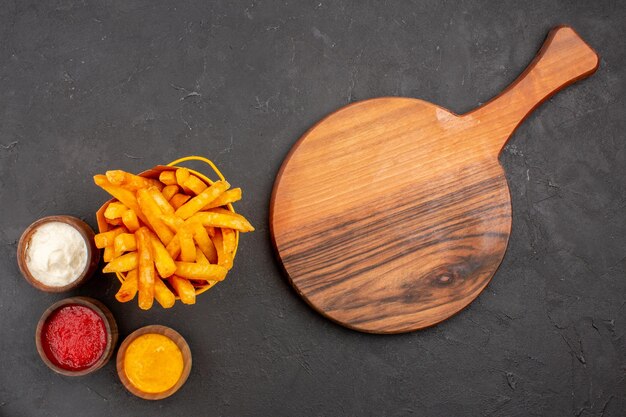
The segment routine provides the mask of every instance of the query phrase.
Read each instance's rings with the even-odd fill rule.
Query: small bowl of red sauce
[[[54,371],[60,374],[68,376],[82,376],[98,370],[108,362],[111,357],[118,338],[118,328],[112,314],[106,306],[97,300],[85,297],[73,297],[59,301],[48,308],[43,314],[38,324],[36,332],[36,344],[39,355],[45,364]]]

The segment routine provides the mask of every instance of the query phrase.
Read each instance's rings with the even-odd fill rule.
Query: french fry
[[[194,175],[190,174],[188,178],[185,180],[184,185],[189,189],[195,194],[199,194],[207,188],[207,184],[206,184],[200,179]]]
[[[103,258],[104,262],[108,262],[112,261],[115,257],[115,253],[114,246],[115,245],[105,246],[103,253]]]
[[[186,203],[191,197],[191,196],[184,194],[176,193],[178,194],[173,195],[169,201],[172,206],[176,209],[177,209]]]
[[[127,273],[126,278],[123,282],[120,288],[115,296],[118,301],[123,303],[132,300],[135,296],[137,292],[138,286],[138,274],[137,269],[133,269]]]
[[[134,191],[152,186],[162,189],[163,185],[157,180],[143,177],[120,170],[110,170],[106,172],[106,178],[111,184],[121,186],[129,190]]]
[[[161,192],[155,187],[149,187],[148,191],[150,195],[160,209],[163,214],[173,214],[175,211],[168,201]]]
[[[226,191],[214,200],[205,206],[204,206],[202,210],[206,210],[217,207],[224,206],[231,203],[241,200],[242,196],[242,190],[239,188],[235,188]]]
[[[186,194],[191,194],[192,192],[185,184],[185,183],[189,177],[191,175],[189,170],[185,168],[180,168],[176,170],[175,174],[177,182],[177,183],[183,190]]]
[[[120,185],[124,182],[125,176],[125,172],[121,170],[110,170],[105,173],[106,178],[109,182],[114,185]]]
[[[174,237],[166,247],[166,249],[168,253],[172,259],[177,259],[180,254],[181,249],[180,240],[178,234],[174,236]]]
[[[217,264],[226,267],[228,257],[224,247],[223,237],[221,228],[216,228],[212,237],[211,235],[211,239],[216,249],[217,259]]]
[[[232,215],[236,216],[243,217],[241,214],[235,213],[226,208],[220,207],[216,207],[214,208],[213,208],[205,210],[205,211],[222,214],[228,215]]]
[[[140,228],[139,220],[136,213],[131,209],[128,209],[127,211],[123,213],[122,217],[122,221],[123,223],[130,232],[134,233],[134,232]]]
[[[221,261],[220,264],[230,270],[233,265],[233,256],[236,245],[236,233],[233,229],[225,228],[221,229],[222,236],[222,240],[224,255],[223,264]]]
[[[104,219],[111,229],[95,236],[96,245],[104,250],[105,265],[103,272],[125,273],[126,277],[115,296],[121,302],[128,302],[138,294],[138,304],[141,309],[150,309],[155,300],[165,308],[173,307],[178,296],[184,304],[195,304],[196,290],[210,287],[223,280],[232,267],[238,232],[253,232],[254,228],[244,216],[226,210],[228,204],[241,200],[242,192],[240,188],[229,189],[231,185],[224,180],[209,184],[185,168],[176,168],[159,172],[159,179],[143,177],[120,170],[110,170],[104,175],[94,175],[94,182],[114,198],[104,211]]]
[[[210,288],[219,282],[214,280],[209,280],[205,282],[199,281],[200,280],[191,281],[193,285],[194,283],[194,287],[198,288],[198,286],[203,287],[203,288],[207,286]],[[201,250],[197,246],[196,251],[196,263],[201,264],[210,264],[209,260],[205,257]]]
[[[160,216],[160,218],[170,229],[177,232],[185,223],[185,221],[173,214],[164,214]]]
[[[115,259],[119,257],[125,253],[122,251],[118,251],[115,246],[114,244],[113,246],[113,259]]]
[[[117,235],[128,232],[124,227],[118,227],[103,233],[96,234],[94,238],[95,244],[97,248],[104,248],[108,246],[114,246],[114,241]]]
[[[124,204],[118,201],[114,201],[108,204],[107,208],[113,208],[121,210],[126,210],[127,208]]]
[[[185,278],[193,280],[201,280],[222,281],[225,277],[228,271],[227,269],[220,265],[204,264],[200,264],[193,262],[185,262],[179,261],[175,263],[177,267],[176,275]]]
[[[121,272],[125,272],[130,271],[138,267],[138,252],[131,252],[116,258],[112,260],[103,268],[102,272],[106,273]]]
[[[155,281],[154,290],[154,296],[158,303],[164,308],[171,308],[175,303],[175,296],[169,288],[165,284],[161,279],[157,278]]]
[[[149,229],[146,227],[141,227],[135,234],[138,250],[137,254],[139,270],[138,271],[138,293],[139,291],[138,301],[139,307],[144,310],[150,309],[153,303],[154,297],[154,289],[156,276]]]
[[[178,185],[175,182],[174,184],[165,186],[161,192],[165,198],[169,202],[170,199],[177,193],[178,193],[179,189]]]
[[[123,226],[123,222],[121,218],[109,219],[107,219],[105,218],[106,223],[114,227]]]
[[[128,208],[120,202],[111,202],[105,210],[104,215],[105,219],[109,220],[121,218],[123,214]]]
[[[168,281],[177,293],[182,303],[187,304],[195,304],[196,295],[195,293],[195,289],[191,283],[187,280],[174,275],[167,279]]]
[[[209,260],[205,256],[200,248],[196,246],[196,260],[195,258],[196,263],[201,264],[210,264]]]
[[[232,229],[228,228],[222,228],[221,230],[223,238],[224,246],[225,251],[232,254],[235,250],[237,242],[236,241],[236,231]]]
[[[121,254],[125,252],[135,251],[137,250],[135,237],[134,234],[127,233],[123,233],[116,236],[114,241],[114,245],[115,253]]]
[[[163,222],[160,218],[161,213],[160,209],[152,197],[147,189],[139,189],[137,192],[137,201],[144,214],[148,220],[147,222],[165,245],[169,244],[174,235],[174,234]]]
[[[168,171],[163,171],[159,174],[159,178],[160,182],[161,182],[167,186],[176,185],[177,183],[176,178],[175,171],[171,170],[166,170]]]
[[[193,240],[193,236],[192,232],[188,226],[183,226],[179,231],[177,235],[179,236],[180,244],[181,248],[180,259],[186,262],[194,262],[196,257],[195,245]]]
[[[176,210],[175,214],[183,219],[187,219],[199,211],[206,205],[215,199],[230,187],[229,183],[225,181],[216,181],[215,183],[187,202]]]
[[[104,175],[94,175],[94,183],[107,192],[116,199],[130,209],[134,211],[137,216],[146,224],[148,224],[147,218],[143,214],[141,211],[134,193],[131,191],[122,187],[113,185],[108,181]]]
[[[123,252],[119,252],[115,250],[115,245],[113,245],[113,259],[110,260],[116,259],[123,255],[125,253]],[[103,271],[104,273],[104,270]]]
[[[243,232],[247,232],[254,231],[254,227],[241,215],[227,211],[225,211],[229,214],[210,211],[206,211],[202,212],[198,212],[186,221],[190,223],[198,222],[205,226],[221,227],[234,229]],[[211,210],[217,210],[216,208]]]
[[[199,223],[194,223],[189,226],[193,232],[193,237],[198,246],[205,257],[212,263],[217,263],[218,259],[218,254],[215,247],[208,234],[205,228]]]
[[[153,251],[154,258],[154,262],[157,270],[159,274],[162,278],[166,278],[172,275],[176,270],[176,266],[173,259],[168,252],[163,244],[155,234],[150,233],[151,242]]]

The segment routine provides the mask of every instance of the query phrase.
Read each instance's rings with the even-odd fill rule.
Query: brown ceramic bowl
[[[58,373],[67,376],[82,376],[93,372],[104,366],[110,359],[112,355],[118,339],[118,330],[116,322],[110,310],[103,304],[97,300],[86,297],[70,297],[57,302],[52,305],[44,312],[39,321],[37,326],[35,339],[37,350],[42,360],[49,368]],[[107,335],[107,343],[104,351],[100,358],[91,367],[76,371],[68,370],[60,367],[53,363],[47,355],[43,347],[41,339],[44,325],[51,314],[58,309],[69,304],[76,304],[90,308],[97,313],[104,322]]]
[[[34,287],[47,292],[64,292],[76,288],[81,285],[91,277],[97,268],[100,258],[100,250],[95,246],[94,235],[94,231],[84,222],[76,217],[62,215],[58,216],[50,216],[39,219],[30,225],[23,233],[19,241],[17,249],[17,259],[20,270],[27,281]],[[76,280],[65,286],[48,286],[39,281],[32,275],[28,269],[26,261],[26,250],[33,234],[38,227],[49,222],[60,222],[65,223],[75,228],[81,235],[85,241],[87,248],[87,256],[88,261],[83,271]]]
[[[170,396],[177,392],[186,381],[189,375],[192,364],[192,360],[190,348],[184,338],[177,332],[169,327],[158,325],[150,325],[138,329],[129,335],[122,343],[117,354],[117,370],[120,380],[128,391],[137,396],[143,399],[150,400],[159,400]],[[179,379],[175,385],[169,389],[160,393],[147,393],[140,390],[130,382],[124,370],[124,361],[126,350],[130,343],[140,336],[146,334],[160,334],[169,338],[177,345],[181,352],[183,357],[183,370]]]

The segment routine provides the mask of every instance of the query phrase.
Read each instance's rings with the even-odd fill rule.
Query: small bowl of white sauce
[[[100,258],[100,252],[95,246],[93,230],[83,221],[71,216],[49,216],[36,221],[25,230],[20,239],[17,250],[17,258],[19,267],[26,280],[35,287],[46,292],[61,292],[76,288],[92,276],[96,269]]]

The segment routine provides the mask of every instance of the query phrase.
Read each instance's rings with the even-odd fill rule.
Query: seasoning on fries
[[[177,296],[183,304],[195,304],[197,288],[208,287],[224,279],[232,267],[237,241],[237,233],[254,231],[253,227],[246,218],[227,209],[229,205],[241,199],[242,193],[240,188],[230,189],[230,184],[223,180],[208,184],[184,167],[160,171],[158,178],[149,178],[119,170],[111,170],[102,175],[94,175],[94,182],[116,199],[108,204],[101,215],[109,228],[95,236],[96,247],[104,249],[105,266],[103,272],[121,273],[125,278],[115,297],[120,302],[132,301],[137,294],[139,307],[143,309],[150,309],[155,299],[163,308],[173,307]]]

